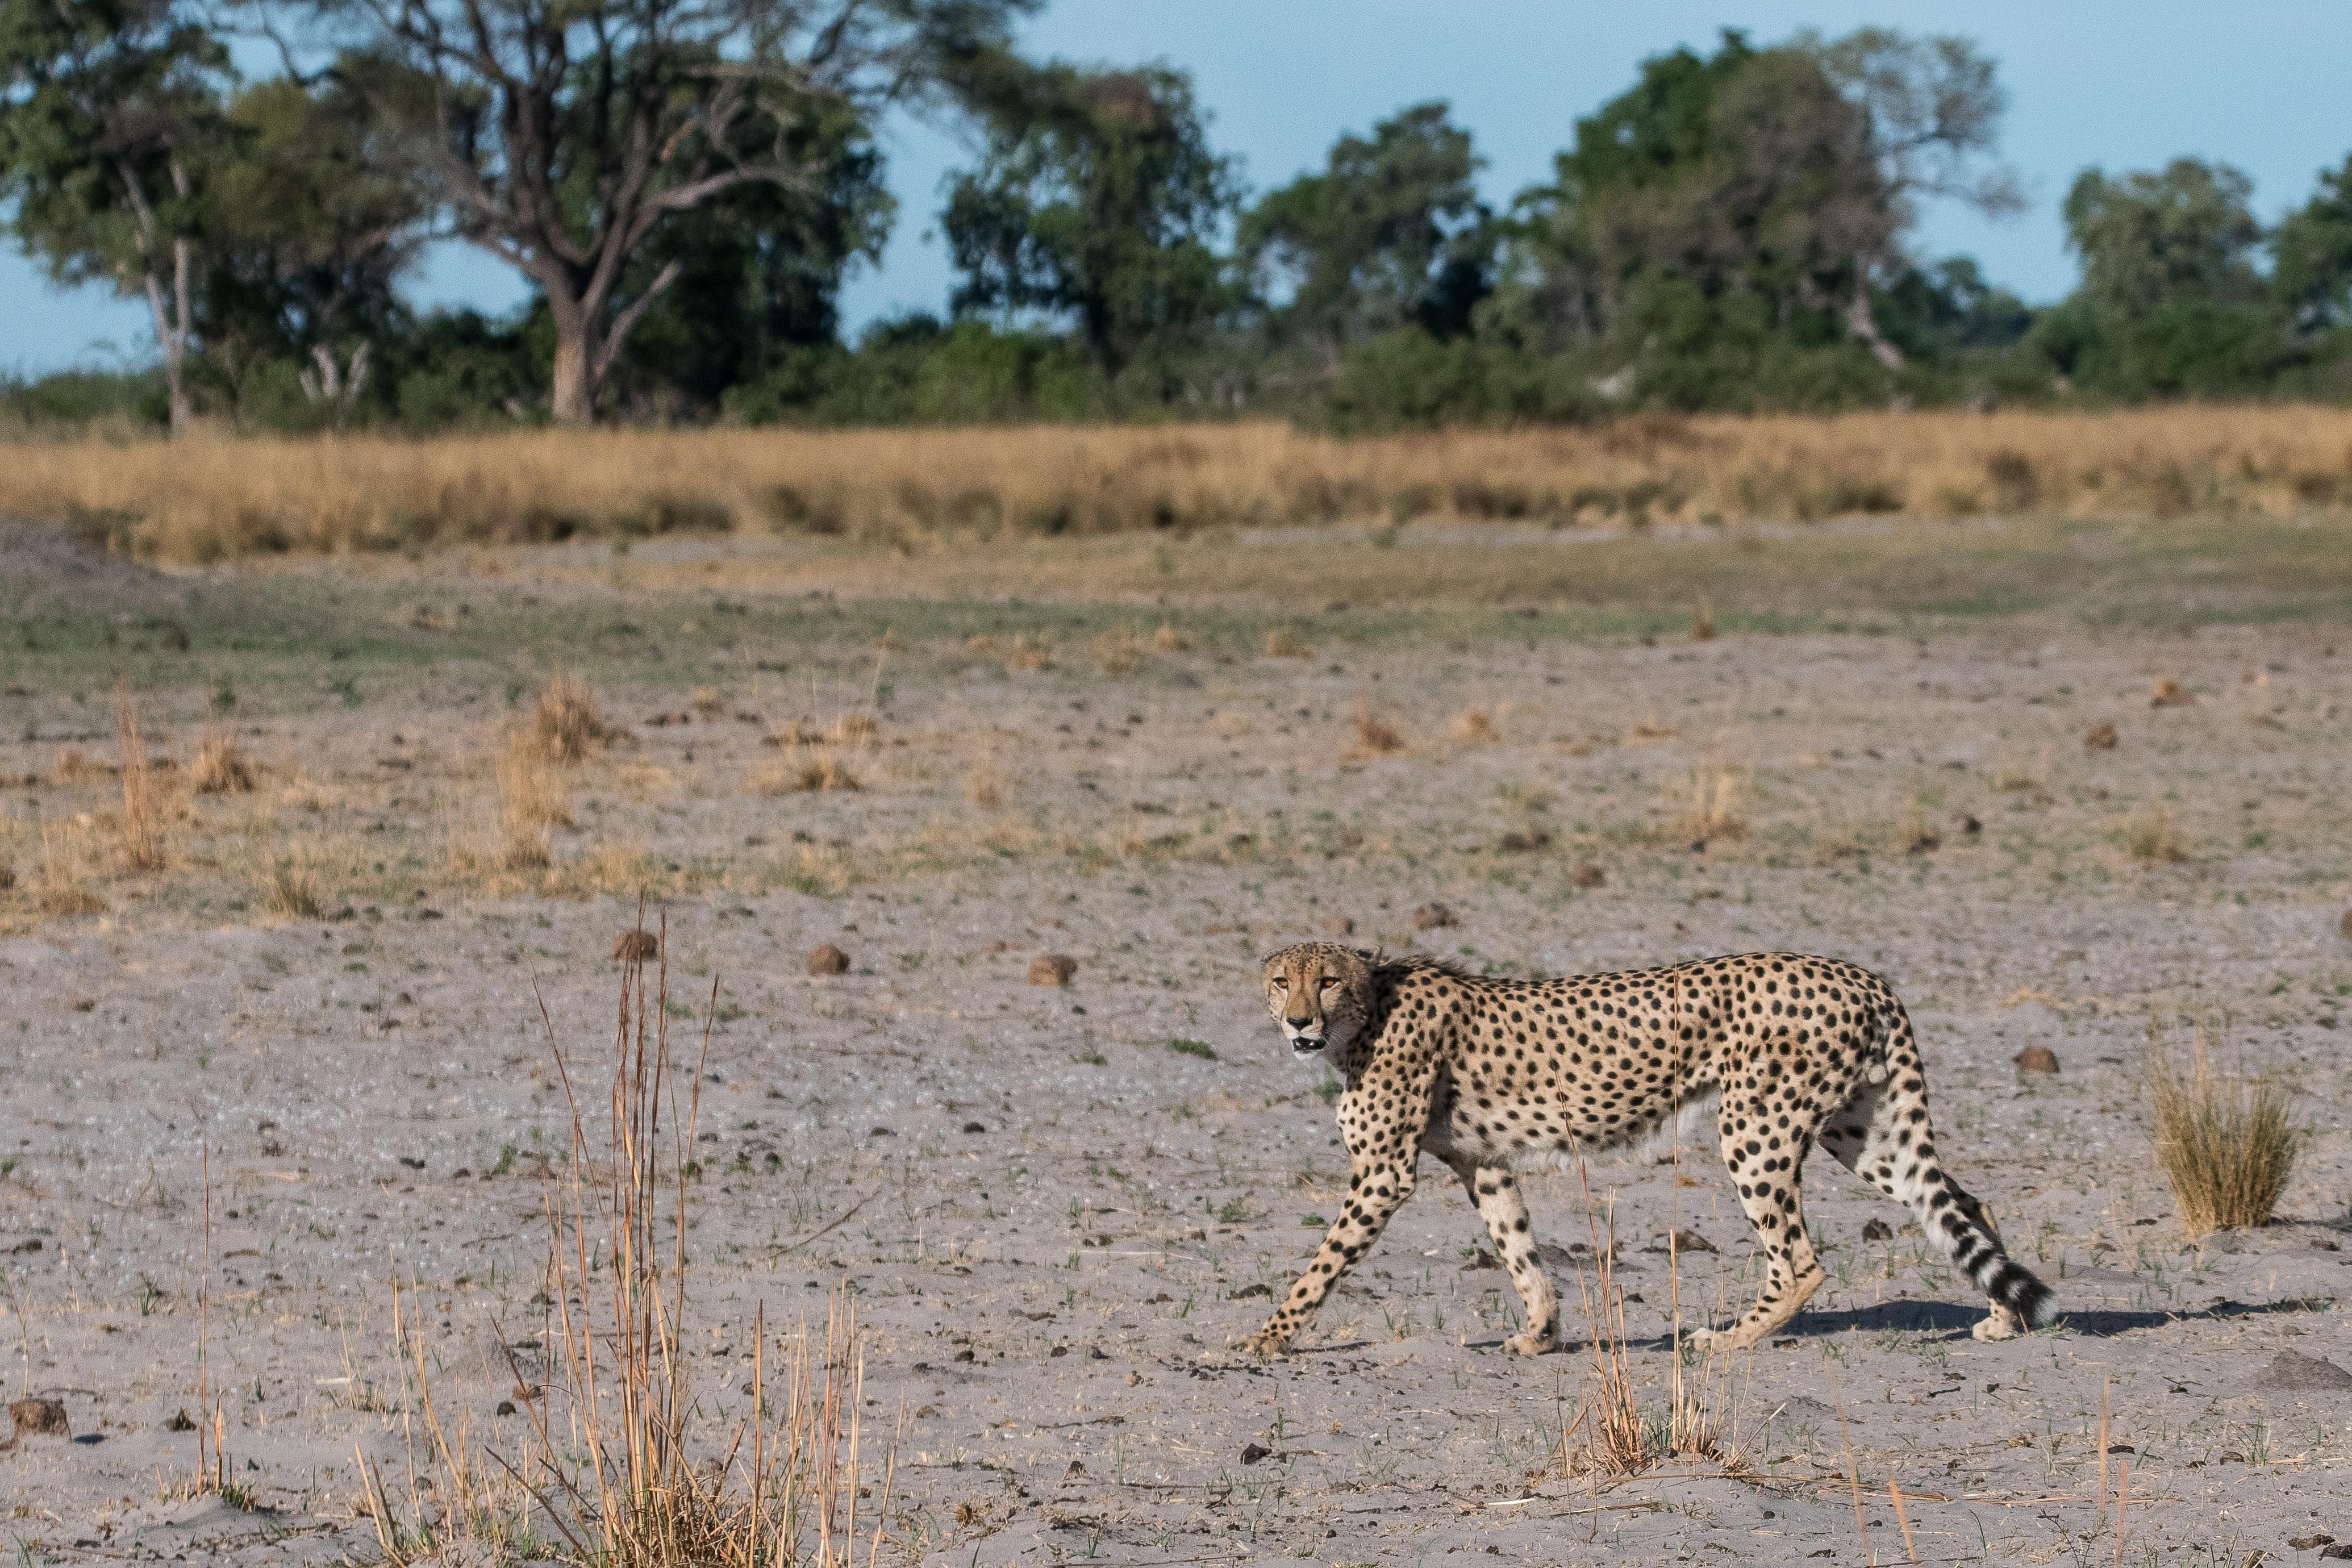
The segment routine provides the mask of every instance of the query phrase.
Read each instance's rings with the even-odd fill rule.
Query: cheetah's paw
[[[1269,1328],[1234,1341],[1230,1349],[1244,1354],[1268,1358],[1278,1357],[1287,1352],[1293,1341],[1293,1335]]]
[[[2023,1321],[2017,1313],[2001,1304],[1993,1303],[1987,1318],[1971,1327],[1971,1335],[1976,1341],[1988,1342],[2004,1341],[2017,1337],[2023,1331]]]
[[[1503,1347],[1508,1353],[1518,1356],[1532,1357],[1549,1353],[1560,1348],[1556,1334],[1538,1334],[1535,1331],[1529,1330],[1511,1336],[1505,1341]]]

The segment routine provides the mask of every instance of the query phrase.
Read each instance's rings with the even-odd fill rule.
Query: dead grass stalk
[[[803,1325],[788,1337],[781,1368],[771,1363],[762,1303],[752,1315],[750,1404],[731,1424],[716,1418],[717,1397],[693,1389],[688,1244],[698,1167],[691,1161],[718,984],[712,983],[699,1057],[688,1079],[672,1053],[666,960],[649,986],[645,959],[624,963],[604,1138],[593,1139],[567,1058],[541,1004],[556,1068],[572,1113],[570,1170],[544,1186],[548,1247],[541,1331],[547,1383],[522,1400],[528,1436],[511,1451],[450,1426],[432,1398],[428,1359],[405,1317],[397,1321],[396,1343],[424,1429],[422,1465],[439,1483],[420,1487],[414,1459],[404,1511],[383,1483],[380,1466],[361,1462],[381,1548],[394,1564],[424,1563],[462,1541],[512,1553],[634,1568],[854,1568],[862,1540],[869,1568],[882,1550],[896,1451],[877,1473],[863,1460],[863,1359],[847,1297],[836,1294],[821,1331]],[[860,1498],[878,1494],[870,1536],[860,1518]],[[529,1384],[519,1352],[501,1339],[519,1382]]]
[[[121,857],[125,869],[135,872],[159,871],[165,864],[163,812],[142,738],[136,704],[124,683],[117,682],[118,734],[121,756],[121,775],[122,804],[119,832]]]

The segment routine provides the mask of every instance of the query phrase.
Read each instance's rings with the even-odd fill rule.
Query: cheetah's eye
[[[1322,979],[1321,989],[1327,991],[1333,989],[1340,984],[1338,976],[1327,976]]]
[[[1288,987],[1288,981],[1286,977],[1281,976],[1272,977],[1271,984],[1276,990],[1286,991]]]

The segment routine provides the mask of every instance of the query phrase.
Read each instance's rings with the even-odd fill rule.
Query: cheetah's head
[[[1328,1050],[1342,1052],[1356,1041],[1369,1021],[1372,998],[1372,954],[1330,943],[1310,942],[1283,948],[1265,960],[1263,977],[1268,1008],[1297,1056],[1305,1058]]]

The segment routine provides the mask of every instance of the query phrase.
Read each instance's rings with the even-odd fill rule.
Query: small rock
[[[1678,1230],[1672,1233],[1670,1239],[1673,1250],[1678,1253],[1713,1253],[1717,1250],[1716,1247],[1697,1233],[1687,1230]]]
[[[1029,983],[1035,985],[1062,986],[1069,983],[1077,967],[1076,960],[1067,955],[1049,952],[1033,959],[1028,968],[1027,978]]]
[[[2028,1047],[2017,1054],[2013,1060],[2017,1070],[2021,1074],[2056,1075],[2060,1070],[2060,1064],[2054,1053],[2046,1047]]]
[[[987,1127],[982,1122],[975,1120],[962,1123],[961,1131],[966,1134],[984,1134],[987,1131]]]
[[[1549,847],[1553,838],[1549,831],[1535,830],[1531,832],[1510,831],[1504,834],[1498,842],[1498,850],[1503,853],[1511,854],[1531,853]]]
[[[1254,1466],[1272,1455],[1273,1450],[1256,1443],[1253,1442],[1244,1447],[1241,1452],[1241,1462],[1245,1466]]]
[[[1084,1478],[1089,1473],[1082,1461],[1073,1459],[1066,1469],[1066,1478]]]
[[[1354,934],[1355,923],[1351,917],[1345,915],[1332,915],[1320,921],[1320,930],[1324,935],[1338,938],[1344,938]]]
[[[184,1407],[163,1424],[163,1430],[174,1433],[183,1433],[196,1430],[196,1424]]]
[[[826,943],[813,949],[807,959],[807,973],[813,976],[831,976],[845,973],[850,966],[850,961],[846,953],[834,944]]]
[[[2119,736],[2116,726],[2111,722],[2103,722],[2091,728],[2084,736],[2084,745],[2087,751],[2108,751],[2116,749],[2119,742]]]
[[[94,1011],[96,1005],[96,999],[88,997],[79,997],[73,1000],[70,1005],[73,1011],[83,1013],[89,1013]]]
[[[1570,880],[1572,887],[1584,889],[1595,889],[1604,885],[1606,879],[1604,869],[1596,863],[1587,862],[1580,865],[1571,873]]]
[[[2319,1554],[2321,1560],[2352,1560],[2352,1543],[2336,1543],[2324,1548]]]
[[[1871,1242],[1891,1240],[1895,1233],[1892,1226],[1883,1219],[1874,1218],[1865,1223],[1861,1234],[1863,1241]]]
[[[2289,1539],[2286,1542],[2293,1551],[2303,1552],[2335,1544],[2335,1539],[2327,1533],[2320,1532],[2305,1537]]]
[[[1414,930],[1421,931],[1454,927],[1456,923],[1456,917],[1451,909],[1440,902],[1432,902],[1419,906],[1412,911],[1412,920]],[[2347,915],[2347,920],[2352,920],[2352,915]]]
[[[36,1436],[69,1438],[71,1435],[65,1405],[61,1400],[35,1396],[12,1401],[8,1407],[15,1440]]]
[[[2331,1392],[2352,1390],[2352,1373],[2326,1360],[2284,1351],[2277,1353],[2265,1368],[2252,1379],[2250,1386],[2257,1390],[2295,1392]]]
[[[500,1400],[495,1409],[495,1415],[499,1416],[508,1416],[517,1414],[517,1407],[511,1400]]]
[[[1264,1283],[1257,1283],[1244,1288],[1234,1292],[1230,1299],[1236,1300],[1254,1299],[1268,1299],[1271,1295],[1271,1288]]]
[[[612,950],[613,960],[627,963],[639,963],[657,960],[660,952],[660,941],[655,934],[642,929],[634,929],[621,933]]]
[[[2193,692],[2178,680],[2168,678],[2155,681],[2152,690],[2150,708],[2184,707],[2193,705],[2195,700]]]

